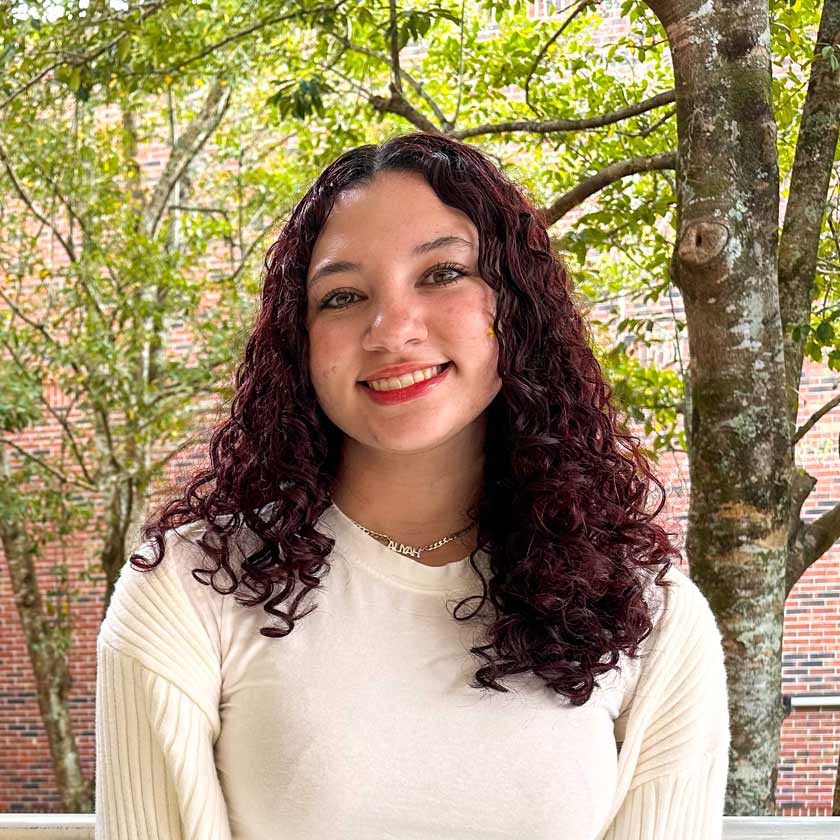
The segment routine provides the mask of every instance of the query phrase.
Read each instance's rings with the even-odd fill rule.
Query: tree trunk
[[[774,794],[783,709],[781,699],[781,655],[792,457],[790,427],[786,412],[784,355],[777,282],[778,169],[771,92],[769,14],[767,0],[742,0],[738,3],[712,3],[695,0],[647,0],[667,32],[675,74],[678,129],[677,188],[677,244],[670,270],[684,300],[689,337],[691,414],[686,418],[692,445],[689,450],[691,493],[686,549],[693,578],[709,600],[723,634],[729,685],[732,742],[725,810],[728,815],[763,815],[775,813]]]
[[[787,205],[779,250],[779,295],[783,322],[786,327],[810,325],[820,236],[823,228],[827,197],[840,128],[840,74],[822,54],[825,45],[832,45],[837,56],[840,45],[840,0],[825,0],[818,32],[807,94],[801,119]],[[805,334],[797,341],[786,329],[785,348],[788,414],[791,424],[795,424],[799,405],[799,389],[806,338]]]
[[[832,810],[831,815],[835,817],[840,817],[840,762],[838,762],[837,774],[836,775],[835,782],[832,805]]]
[[[103,620],[108,608],[120,572],[128,557],[128,549],[127,540],[133,519],[134,490],[131,478],[120,474],[115,474],[108,479],[108,488],[104,496],[106,504],[106,527],[104,540],[100,555],[100,562],[106,578],[106,588],[103,604]]]
[[[64,810],[71,813],[91,813],[94,807],[92,784],[83,777],[79,752],[74,734],[68,703],[72,683],[65,653],[70,643],[69,630],[52,624],[46,615],[35,572],[36,549],[27,538],[22,522],[6,508],[0,520],[0,539],[8,568],[10,580],[34,675],[41,719],[45,728],[57,785]],[[9,475],[4,448],[0,446],[0,482]]]

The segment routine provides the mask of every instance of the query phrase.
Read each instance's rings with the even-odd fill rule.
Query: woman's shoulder
[[[717,621],[708,598],[689,574],[673,564],[663,577],[671,584],[664,591],[659,621],[662,625],[661,632],[668,644],[683,644],[686,650],[701,656],[704,652],[717,655],[721,652],[722,638]]]
[[[727,727],[721,716],[725,716],[726,680],[722,639],[714,614],[707,598],[687,572],[672,564],[663,577],[669,586],[657,586],[654,581],[656,570],[643,570],[647,579],[646,598],[653,614],[653,630],[640,646],[639,673],[622,706],[621,729],[622,739],[627,717],[635,715],[638,721],[640,709],[681,710],[687,714],[690,708],[705,706],[709,724],[698,727],[704,731],[719,725],[722,732]]]
[[[660,604],[654,629],[644,644],[646,649],[638,694],[663,708],[686,708],[703,703],[717,704],[717,713],[707,709],[710,727],[725,712],[726,680],[725,658],[722,635],[709,601],[697,584],[685,571],[672,565],[663,577],[671,584],[666,587],[656,587]],[[724,709],[719,708],[722,697]]]
[[[708,599],[686,571],[682,570],[679,566],[671,564],[661,579],[668,585],[657,585],[655,578],[659,568],[646,567],[641,570],[645,600],[648,605],[655,633],[662,635],[689,635],[699,632],[708,634],[711,626],[718,637],[716,621]]]
[[[153,697],[168,696],[172,686],[203,711],[215,729],[218,724],[217,702],[221,684],[220,605],[216,600],[216,593],[192,578],[191,570],[201,564],[201,552],[189,538],[201,531],[199,525],[168,530],[163,536],[165,552],[160,564],[146,571],[135,568],[131,561],[132,554],[151,561],[158,555],[151,540],[140,544],[123,565],[97,636],[97,668],[103,684],[118,683],[127,691],[150,702]]]
[[[139,568],[160,556],[159,546],[152,538],[142,542],[131,551],[120,572],[99,633],[99,642],[130,655],[158,661],[163,657],[175,654],[175,660],[186,654],[201,658],[208,664],[219,661],[221,654],[221,623],[225,597],[210,585],[197,579],[193,572],[199,570],[213,571],[214,565],[201,543],[208,530],[206,520],[197,520],[166,530],[162,536],[164,552],[160,562],[151,568]],[[259,542],[257,536],[245,528],[239,528],[228,542],[231,568],[237,571],[244,556],[254,551]],[[230,583],[229,578],[221,572],[216,584],[223,589]],[[214,521],[222,523],[223,517]]]

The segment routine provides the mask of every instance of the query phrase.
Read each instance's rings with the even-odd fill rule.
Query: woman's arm
[[[700,757],[693,768],[686,768],[650,779],[631,788],[606,834],[601,835],[604,840],[706,840],[722,840],[723,802],[726,784],[728,764],[726,752],[721,750]]]
[[[211,726],[203,712],[176,686],[100,640],[97,646],[96,774],[96,840],[139,840],[149,838],[177,840],[230,840],[226,809],[215,770]]]
[[[652,638],[651,648],[632,702],[624,743],[619,758],[619,801],[612,818],[597,840],[721,840],[730,738],[726,674],[720,633],[707,601],[695,584],[679,570],[671,569],[668,576],[674,583],[666,593],[666,610]]]
[[[96,771],[96,840],[231,840],[226,806],[215,767],[213,747],[219,731],[218,702],[221,682],[218,650],[187,594],[175,564],[186,560],[169,540],[162,564],[150,572],[138,572],[127,564],[123,569],[97,640]]]

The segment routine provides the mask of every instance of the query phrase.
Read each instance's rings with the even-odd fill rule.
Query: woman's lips
[[[366,394],[376,403],[382,405],[390,405],[405,402],[423,396],[436,388],[446,377],[452,364],[448,362],[440,373],[430,378],[403,388],[386,391],[375,391],[368,384],[360,383],[358,387],[363,388]]]
[[[366,379],[359,380],[359,382],[369,383],[378,379],[398,378],[407,374],[411,374],[431,368],[439,367],[443,367],[449,364],[450,360],[443,360],[441,361],[435,361],[407,363],[386,367],[375,373],[368,375]]]
[[[422,367],[418,367],[398,375],[386,376],[378,377],[367,380],[360,380],[359,383],[367,386],[368,387],[372,387],[370,383],[379,379],[399,378],[409,373],[415,373],[419,371],[429,369],[429,368],[440,367],[444,369],[452,363],[448,361]],[[411,387],[410,385],[405,387]]]

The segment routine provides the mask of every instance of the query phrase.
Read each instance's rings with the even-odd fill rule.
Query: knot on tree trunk
[[[702,266],[712,261],[720,255],[729,240],[730,232],[728,227],[720,222],[699,221],[691,223],[685,228],[678,246],[678,255],[683,262],[693,266]]]

